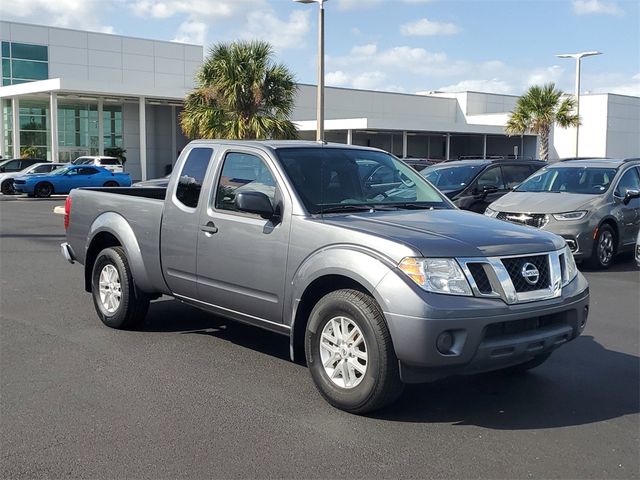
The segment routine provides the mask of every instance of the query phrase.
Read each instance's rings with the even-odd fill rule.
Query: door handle
[[[212,221],[210,221],[206,223],[208,224],[203,225],[200,227],[202,231],[208,234],[214,234],[218,232],[218,229]]]

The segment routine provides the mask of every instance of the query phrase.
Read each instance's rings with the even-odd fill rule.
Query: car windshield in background
[[[420,173],[430,182],[439,189],[445,191],[452,191],[459,190],[467,186],[469,183],[483,167],[482,165],[470,165],[466,166],[460,166],[445,168],[427,168]]]
[[[520,192],[549,192],[564,193],[587,194],[601,194],[607,191],[612,181],[616,174],[616,169],[610,168],[606,168],[586,167],[582,168],[572,167],[557,167],[553,168],[546,168],[538,172],[526,180],[514,190]]]
[[[450,202],[444,198],[413,169],[386,153],[366,150],[318,147],[320,148],[288,148],[278,149],[278,156],[283,167],[309,212],[313,214],[371,209],[420,208],[452,208]]]

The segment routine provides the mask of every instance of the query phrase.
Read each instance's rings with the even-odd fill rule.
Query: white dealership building
[[[0,22],[0,39],[2,43],[2,85],[0,89],[0,156],[19,157],[22,147],[36,147],[42,156],[51,159],[69,160],[84,154],[102,154],[116,148],[126,149],[126,168],[134,179],[158,177],[167,172],[188,140],[180,132],[178,117],[184,97],[194,85],[194,75],[202,62],[204,50],[201,46],[10,22]],[[325,95],[325,140],[384,148],[400,157],[456,158],[462,155],[501,155],[536,156],[536,136],[506,137],[503,127],[518,97],[478,92],[406,94],[327,87]],[[640,157],[640,98],[610,94],[581,95],[581,118],[579,156]],[[315,139],[315,86],[300,84],[293,116],[302,138]],[[575,129],[556,129],[552,136],[551,159],[574,156]]]

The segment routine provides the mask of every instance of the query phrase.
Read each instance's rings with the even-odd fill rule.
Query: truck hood
[[[539,213],[544,214],[568,212],[577,210],[586,209],[588,204],[601,197],[601,195],[543,192],[510,192],[494,202],[490,206],[491,209],[502,212],[523,213]]]
[[[564,246],[564,240],[554,234],[530,227],[521,226],[494,219],[475,213],[451,209],[445,210],[427,210],[361,213],[328,217],[324,217],[322,221],[330,225],[383,237],[408,245],[419,251],[425,257],[464,257],[517,255],[556,250]]]

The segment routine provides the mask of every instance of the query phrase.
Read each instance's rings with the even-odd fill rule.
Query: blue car
[[[68,194],[72,189],[82,187],[131,187],[131,179],[129,173],[114,173],[102,167],[78,165],[69,165],[55,170],[49,174],[21,176],[14,179],[14,189],[20,193],[26,193],[30,196],[43,197],[48,197],[53,194]]]

